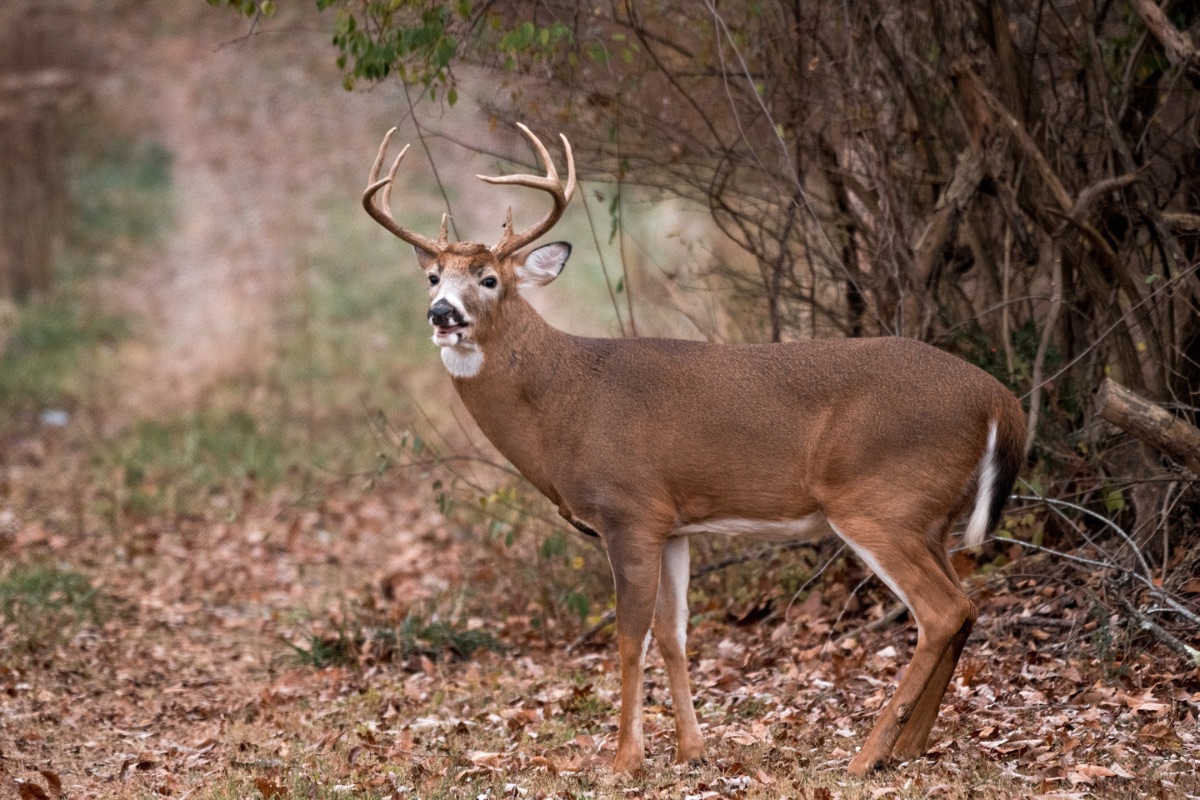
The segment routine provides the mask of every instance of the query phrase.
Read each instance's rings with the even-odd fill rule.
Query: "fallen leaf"
[[[558,775],[559,771],[555,763],[545,756],[534,756],[529,763],[530,767],[546,769],[551,775]]]
[[[1084,764],[1074,766],[1068,771],[1067,778],[1073,786],[1083,783],[1090,784],[1097,778],[1116,777],[1116,773],[1110,769],[1100,765]]]
[[[1170,724],[1164,720],[1149,723],[1138,730],[1138,736],[1147,738],[1166,739],[1174,738],[1174,732]]]
[[[287,793],[286,788],[269,779],[260,777],[254,780],[254,784],[261,796],[267,800],[272,800],[285,797]]]
[[[1153,697],[1149,692],[1139,696],[1133,696],[1125,694],[1121,694],[1121,700],[1131,709],[1139,712],[1160,713],[1169,709],[1170,705],[1162,702]]]
[[[500,762],[503,754],[499,752],[475,751],[471,751],[466,754],[467,759],[472,763],[477,765],[495,768],[500,766]]]

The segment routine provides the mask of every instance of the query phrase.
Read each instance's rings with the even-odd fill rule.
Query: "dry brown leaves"
[[[0,776],[23,797],[204,796],[218,787],[283,798],[302,791],[342,795],[584,797],[961,797],[982,781],[992,796],[1183,796],[1196,791],[1200,678],[1149,652],[1100,653],[1105,626],[1079,593],[1045,587],[1034,579],[989,582],[980,591],[982,619],[950,689],[927,758],[864,782],[847,781],[843,771],[916,644],[904,620],[847,637],[845,633],[885,614],[891,601],[885,591],[868,587],[854,599],[857,610],[837,622],[851,574],[795,604],[784,621],[777,612],[761,623],[739,624],[739,605],[709,596],[691,634],[693,688],[710,751],[703,765],[672,766],[673,722],[668,691],[658,664],[647,673],[646,731],[650,761],[644,775],[615,778],[605,766],[614,751],[618,684],[612,643],[599,641],[593,651],[566,657],[567,630],[540,634],[526,606],[511,606],[504,560],[521,558],[454,533],[412,485],[399,484],[367,494],[346,486],[325,487],[323,501],[311,509],[284,497],[225,499],[200,519],[142,519],[118,530],[85,516],[82,530],[43,500],[13,505],[9,492],[7,534],[0,541],[6,563],[50,558],[84,569],[117,602],[117,615],[98,627],[85,627],[60,646],[0,671]],[[345,624],[348,600],[400,610],[455,593],[469,576],[485,576],[470,612],[509,649],[466,661],[424,654],[401,663],[362,661],[322,668],[298,665],[282,641]]]

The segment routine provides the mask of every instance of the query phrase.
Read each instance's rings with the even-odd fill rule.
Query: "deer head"
[[[442,348],[443,360],[456,378],[474,377],[483,363],[483,349],[508,301],[524,288],[546,285],[560,273],[572,249],[566,242],[556,242],[529,251],[517,252],[550,230],[560,218],[576,188],[575,164],[568,139],[560,135],[569,167],[566,188],[561,185],[553,162],[543,143],[523,124],[517,124],[542,159],[547,175],[476,176],[489,183],[525,186],[550,193],[554,206],[539,222],[519,233],[513,232],[512,209],[508,208],[503,235],[494,247],[470,242],[448,242],[448,216],[443,214],[438,240],[433,241],[398,224],[390,212],[390,196],[399,165],[410,146],[402,148],[384,179],[378,176],[395,127],[386,134],[374,161],[362,199],[365,210],[382,226],[414,247],[419,266],[424,270],[429,287],[430,303],[427,317],[434,328],[433,341]]]

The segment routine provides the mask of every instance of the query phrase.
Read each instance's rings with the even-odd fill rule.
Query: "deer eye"
[[[440,277],[436,274],[430,274],[428,277],[429,285],[437,285],[440,281]]]
[[[498,283],[497,278],[493,276],[489,276],[484,278],[481,282],[482,286],[489,289],[493,289],[497,287]]]

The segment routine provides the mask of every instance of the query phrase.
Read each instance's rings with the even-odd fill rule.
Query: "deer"
[[[651,632],[662,655],[673,705],[678,764],[704,758],[705,745],[693,703],[686,659],[691,536],[719,534],[783,541],[839,537],[901,601],[917,624],[918,636],[911,662],[847,770],[854,776],[921,756],[977,614],[948,557],[947,538],[960,516],[967,516],[964,543],[976,548],[996,526],[1024,457],[1024,413],[1018,400],[997,378],[953,355],[917,340],[889,336],[734,345],[661,338],[585,338],[552,328],[521,293],[558,277],[572,250],[565,241],[524,250],[557,224],[577,188],[574,159],[567,136],[559,134],[568,167],[565,188],[545,145],[525,125],[517,123],[544,166],[545,175],[476,176],[489,183],[522,186],[550,194],[554,206],[537,223],[515,234],[511,206],[496,245],[448,240],[446,214],[436,241],[402,226],[393,218],[390,196],[406,145],[381,179],[380,173],[395,127],[385,135],[372,166],[361,204],[374,221],[413,247],[429,289],[428,322],[456,392],[486,438],[577,529],[598,539],[609,560],[615,589],[620,701],[614,771],[632,771],[644,765],[643,679]]]

